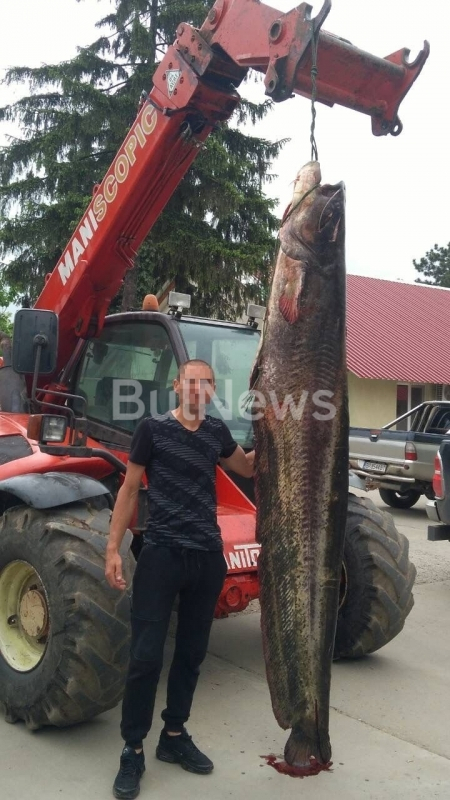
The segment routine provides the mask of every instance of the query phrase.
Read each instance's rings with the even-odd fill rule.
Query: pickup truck
[[[428,525],[428,540],[433,541],[450,540],[450,439],[445,439],[442,442],[438,452],[435,456],[433,486],[435,497],[427,501],[426,510],[428,517],[433,524]]]
[[[424,493],[431,501],[434,497],[433,482],[435,456],[441,443],[447,436],[450,442],[450,401],[432,401],[422,403],[378,430],[350,427],[350,467],[364,482],[366,490],[378,489],[381,497],[387,505],[397,508],[411,508]],[[397,430],[396,425],[411,417],[410,430]]]

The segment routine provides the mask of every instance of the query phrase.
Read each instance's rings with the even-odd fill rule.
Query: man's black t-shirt
[[[135,432],[131,443],[130,462],[145,466],[148,483],[149,516],[144,537],[146,542],[204,550],[221,550],[223,546],[216,511],[216,466],[220,457],[229,458],[237,446],[224,422],[207,415],[196,431],[187,430],[170,412],[142,420]]]

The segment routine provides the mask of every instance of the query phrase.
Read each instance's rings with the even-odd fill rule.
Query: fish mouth
[[[298,172],[294,182],[294,192],[290,203],[284,213],[282,220],[282,227],[296,209],[301,206],[303,211],[310,206],[313,199],[314,191],[320,188],[321,184],[321,168],[319,162],[308,162]]]
[[[316,161],[311,161],[304,165],[297,174],[294,184],[294,191],[292,201],[292,205],[296,205],[300,198],[320,185],[322,179],[320,163]]]

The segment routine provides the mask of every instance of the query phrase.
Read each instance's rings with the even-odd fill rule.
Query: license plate
[[[381,463],[370,461],[363,461],[363,469],[379,473],[386,473],[387,465]]]

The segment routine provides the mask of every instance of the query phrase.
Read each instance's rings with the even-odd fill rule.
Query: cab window
[[[121,324],[105,326],[100,337],[89,342],[77,378],[75,393],[85,398],[87,403],[86,417],[132,433],[142,417],[158,413],[164,413],[176,406],[172,388],[172,382],[177,370],[176,361],[168,335],[164,327],[157,323],[127,322]]]
[[[237,327],[192,321],[186,318],[179,323],[188,353],[189,358],[198,358],[204,360],[211,365],[215,373],[217,405],[211,404],[207,412],[213,416],[221,416],[229,428],[234,439],[245,448],[251,447],[253,440],[252,424],[249,415],[249,380],[260,338],[260,332],[249,327]]]

